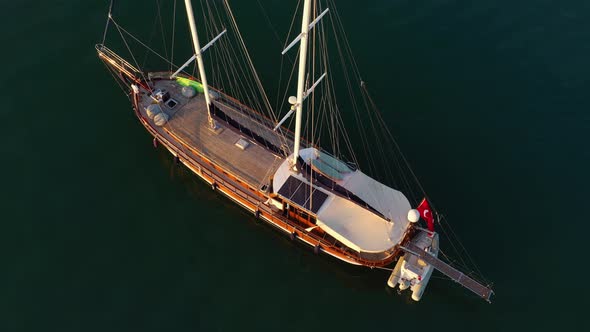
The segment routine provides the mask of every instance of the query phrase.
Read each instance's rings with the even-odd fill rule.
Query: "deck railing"
[[[102,44],[98,44],[94,46],[100,56],[103,56],[113,61],[117,64],[123,67],[123,69],[129,71],[134,74],[140,75],[142,72],[134,66],[114,52]]]

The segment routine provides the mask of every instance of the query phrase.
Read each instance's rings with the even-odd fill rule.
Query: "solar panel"
[[[317,212],[321,207],[327,198],[329,196],[323,192],[316,189],[317,190],[314,190],[310,199],[313,213],[317,213]]]
[[[290,199],[293,193],[297,190],[299,186],[303,184],[303,182],[297,179],[292,176],[289,176],[289,177],[282,186],[277,193],[284,197]]]
[[[310,210],[314,213],[317,213],[327,198],[329,196],[323,192],[313,188],[313,192],[311,192],[311,188],[309,184],[307,184],[292,176],[291,175],[278,191],[278,194],[284,197],[294,203],[308,210]]]

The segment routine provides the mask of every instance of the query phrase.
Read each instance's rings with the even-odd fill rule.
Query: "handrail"
[[[102,44],[97,44],[96,43],[95,48],[99,53],[103,53],[104,54],[110,58],[117,61],[122,65],[126,67],[134,72],[138,74],[141,74],[142,72],[127,61],[111,50],[107,47]]]

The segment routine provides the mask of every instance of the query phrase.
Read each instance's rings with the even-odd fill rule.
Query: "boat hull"
[[[268,180],[266,172],[260,171],[261,167],[247,170],[241,164],[241,160],[230,159],[238,154],[228,152],[236,142],[232,140],[243,134],[243,127],[235,128],[236,118],[224,117],[225,112],[234,110],[234,115],[244,117],[240,112],[247,112],[246,118],[250,117],[257,118],[258,124],[269,128],[258,128],[264,132],[257,132],[262,144],[254,144],[253,149],[257,151],[256,156],[249,155],[250,166],[261,163],[259,156],[271,161],[284,158],[282,143],[273,140],[268,133],[274,133],[272,121],[218,90],[210,88],[211,92],[223,102],[215,101],[214,109],[222,115],[215,113],[216,121],[227,121],[228,127],[218,135],[207,132],[206,120],[207,114],[205,101],[199,99],[191,101],[177,91],[174,97],[181,105],[173,115],[168,123],[168,116],[161,125],[149,116],[147,110],[158,98],[158,91],[162,92],[163,88],[177,90],[178,86],[170,83],[172,72],[162,72],[148,73],[147,78],[137,69],[103,45],[96,46],[99,57],[116,75],[121,82],[129,87],[129,94],[135,114],[147,131],[179,161],[216,190],[240,206],[291,238],[309,246],[317,253],[325,253],[345,263],[373,268],[387,266],[396,260],[402,252],[399,246],[410,238],[413,230],[408,229],[404,240],[382,253],[366,253],[356,251],[322,231],[311,218],[310,212],[288,205],[279,209],[273,203],[274,198],[268,188],[256,188],[260,182]],[[185,77],[190,80],[197,81],[194,77]],[[180,126],[170,127],[174,123]],[[286,134],[291,135],[289,131],[285,129]],[[166,101],[158,99],[158,103]]]
[[[311,248],[316,253],[323,253],[348,264],[373,268],[386,266],[390,265],[401,251],[397,250],[386,258],[381,260],[369,261],[353,255],[331,244],[324,243],[319,239],[299,228],[289,224],[288,220],[281,220],[268,204],[264,203],[269,199],[262,192],[255,193],[246,189],[235,181],[225,170],[215,165],[204,157],[199,155],[197,150],[187,153],[187,147],[180,142],[169,139],[160,133],[141,112],[138,97],[132,90],[134,111],[139,121],[158,143],[167,149],[172,156],[215,190],[227,197],[238,205],[251,213],[257,218],[268,224],[293,240],[300,242]]]

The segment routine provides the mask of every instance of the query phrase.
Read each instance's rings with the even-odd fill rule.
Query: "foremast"
[[[216,128],[216,124],[214,120],[211,115],[211,102],[205,69],[202,57],[202,52],[199,41],[193,10],[191,0],[185,0],[185,5],[191,33],[198,68],[202,85],[203,85],[204,94],[207,107],[208,119],[209,126],[214,129]]]

